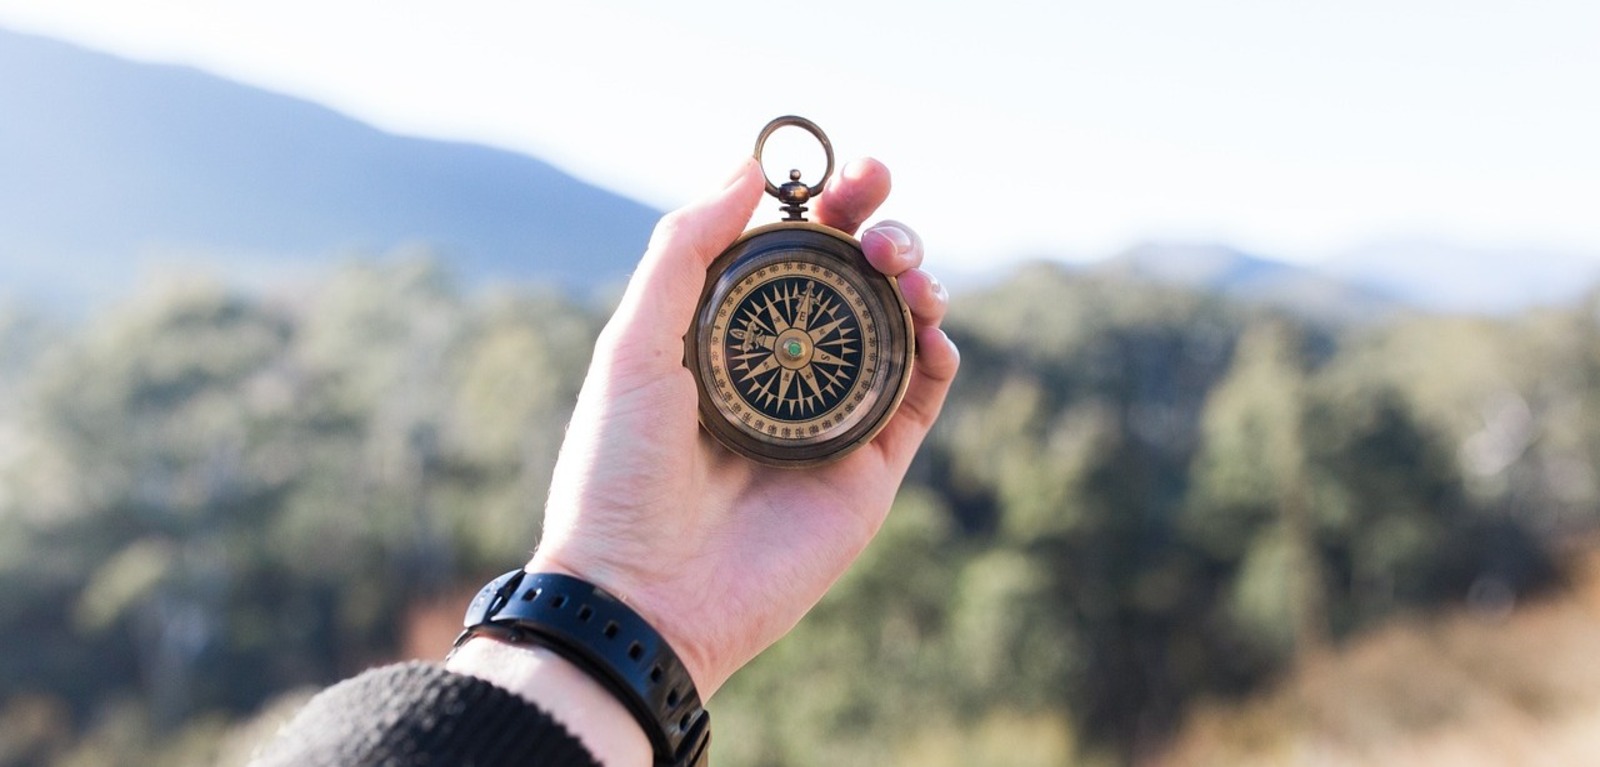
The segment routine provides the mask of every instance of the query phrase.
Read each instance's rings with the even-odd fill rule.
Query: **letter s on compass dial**
[[[769,225],[749,232],[713,262],[694,325],[686,338],[686,360],[700,387],[700,419],[706,430],[731,449],[768,465],[799,467],[834,461],[869,440],[882,428],[902,398],[909,379],[913,341],[912,320],[894,281],[869,266],[854,238],[827,227],[807,222]]]

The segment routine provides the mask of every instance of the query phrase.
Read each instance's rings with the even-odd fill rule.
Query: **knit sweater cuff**
[[[480,767],[499,765],[597,765],[582,743],[542,710],[510,692],[475,677],[453,673],[433,664],[413,662],[374,669],[329,688],[314,697],[251,763],[252,767],[319,767],[323,765],[401,765],[415,767],[471,764]]]

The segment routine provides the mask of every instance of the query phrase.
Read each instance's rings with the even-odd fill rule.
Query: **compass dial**
[[[808,465],[834,459],[872,438],[898,403],[909,371],[910,318],[893,282],[869,267],[852,239],[824,226],[791,224],[753,231],[714,263],[695,327],[686,339],[686,355],[701,386],[701,422],[729,447],[763,462],[781,465]]]
[[[877,335],[863,298],[837,272],[818,265],[787,261],[756,271],[738,282],[725,299],[712,328],[713,364],[726,370],[716,378],[718,409],[769,435],[790,438],[821,435],[844,424],[849,410],[844,405],[860,403],[867,394],[859,384],[868,358],[875,363],[877,352],[863,350],[864,341]]]

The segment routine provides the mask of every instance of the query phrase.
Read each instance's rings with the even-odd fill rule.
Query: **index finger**
[[[886,166],[871,157],[848,162],[830,182],[815,202],[816,218],[821,223],[853,235],[887,198],[891,187],[890,174]]]

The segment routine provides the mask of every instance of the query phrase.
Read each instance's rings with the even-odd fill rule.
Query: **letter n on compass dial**
[[[827,266],[789,262],[751,272],[731,288],[714,322],[713,341],[719,349],[716,380],[718,407],[750,431],[780,440],[807,441],[826,438],[857,420],[850,416],[863,399],[867,345],[876,342],[872,317],[859,291]]]

